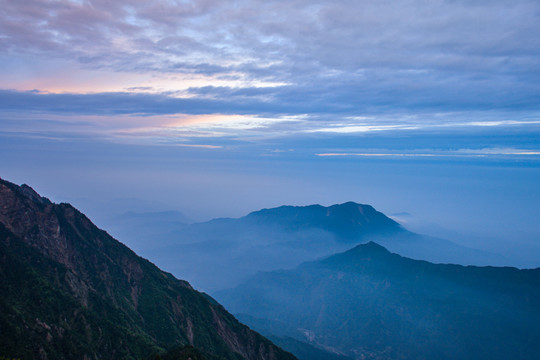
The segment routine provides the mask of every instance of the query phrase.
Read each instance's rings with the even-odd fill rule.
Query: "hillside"
[[[69,204],[54,204],[25,185],[19,186],[0,179],[0,295],[0,356],[27,359],[141,359],[190,346],[207,359],[247,359],[251,360],[294,359],[291,355],[278,348],[269,341],[240,323],[221,306],[205,294],[197,292],[186,282],[175,278],[139,256],[98,228],[85,216]]]
[[[216,298],[234,313],[242,314],[241,318],[253,328],[267,335],[292,337],[318,347],[359,359],[534,359],[540,350],[540,270],[519,270],[515,268],[466,266],[437,264],[405,258],[390,252],[380,245],[371,242],[356,247],[346,252],[317,261],[304,264],[294,269],[261,273],[234,289],[216,293]]]

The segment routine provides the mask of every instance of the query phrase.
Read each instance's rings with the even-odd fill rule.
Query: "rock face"
[[[304,264],[294,269],[261,273],[236,288],[216,293],[216,298],[248,325],[267,336],[291,337],[321,348],[359,359],[535,359],[540,352],[540,269],[522,270],[506,267],[483,267],[437,264],[405,258],[390,252],[378,244],[371,242],[325,259]]]
[[[197,292],[188,284],[159,269],[98,228],[85,216],[69,204],[54,204],[25,185],[19,186],[0,179],[0,356],[27,359],[143,359],[166,350],[191,345],[206,358],[263,360],[294,359],[294,357],[240,323],[221,306],[205,294]]]

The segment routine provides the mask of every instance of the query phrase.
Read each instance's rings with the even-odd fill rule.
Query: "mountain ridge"
[[[512,267],[470,266],[447,264],[434,264],[426,261],[410,259],[389,251],[379,244],[370,242],[322,259],[304,263],[293,269],[259,273],[234,289],[217,292],[215,297],[253,328],[268,336],[288,337],[355,358],[376,359],[532,359],[540,350],[540,286],[540,268],[523,270]]]
[[[236,285],[257,271],[265,271],[296,266],[302,261],[311,260],[333,253],[345,250],[370,236],[380,235],[389,236],[408,233],[399,224],[377,211],[372,206],[348,202],[327,207],[320,205],[296,206],[284,206],[256,211],[240,218],[220,218],[201,223],[190,224],[176,231],[176,238],[153,246],[148,252],[151,258],[160,259],[162,266],[174,273],[183,274],[198,287],[210,292]],[[202,265],[197,271],[193,271],[195,262]],[[225,252],[230,255],[226,257],[219,255]]]
[[[322,228],[336,233],[347,239],[354,236],[358,237],[371,232],[381,232],[390,233],[404,231],[400,224],[389,218],[382,213],[376,210],[370,205],[357,203],[349,200],[348,202],[326,206],[315,204],[304,206],[296,206],[284,205],[279,207],[263,209],[256,211],[250,213],[241,219],[249,220],[263,218],[285,227],[295,229],[306,225]]]
[[[188,282],[177,279],[136,254],[104,231],[99,229],[83,214],[67,203],[54,204],[28,186],[18,186],[0,178],[0,287],[2,294],[0,301],[0,356],[17,357],[23,359],[73,359],[141,359],[181,346],[194,346],[208,359],[291,360],[295,358],[240,323],[221,306],[204,294],[195,291]]]
[[[369,241],[376,241],[392,251],[411,258],[440,263],[452,263],[486,265],[503,263],[502,256],[458,245],[447,240],[425,236],[411,232],[370,205],[350,201],[325,207],[318,204],[303,206],[286,205],[258,210],[239,218],[220,218],[201,223],[195,223],[175,228],[170,237],[162,242],[154,242],[150,236],[146,242],[152,246],[145,252],[151,258],[160,261],[161,266],[177,274],[184,274],[192,283],[210,293],[238,285],[258,271],[268,271],[284,268],[292,268],[303,262],[315,260],[328,255],[345,251],[354,246]],[[159,228],[155,231],[163,234],[163,229]],[[203,265],[195,271],[195,264]],[[225,251],[229,256],[221,256]]]

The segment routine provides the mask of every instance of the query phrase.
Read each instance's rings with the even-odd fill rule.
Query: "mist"
[[[175,211],[184,214],[183,222],[200,222],[223,217],[238,218],[256,210],[284,205],[303,205],[320,204],[326,206],[352,201],[371,205],[388,216],[396,214],[395,219],[411,231],[450,240],[464,246],[506,255],[506,265],[537,268],[539,256],[540,223],[536,220],[540,209],[540,163],[534,155],[509,155],[406,157],[382,157],[360,156],[325,157],[315,156],[337,140],[324,137],[292,139],[272,139],[259,144],[247,144],[243,147],[224,150],[197,149],[169,146],[146,146],[100,142],[90,139],[78,141],[55,141],[43,139],[17,140],[4,136],[0,148],[7,155],[2,162],[2,177],[18,183],[31,183],[40,193],[49,194],[52,201],[69,202],[83,211],[105,230],[111,230],[112,219],[128,212],[141,213]],[[479,149],[500,147],[503,141],[513,147],[512,141],[530,141],[532,135],[510,138],[494,132],[491,136],[411,134],[414,139],[391,136],[340,137],[340,148],[363,146],[377,152],[373,147],[406,153],[413,152],[415,148],[437,146],[440,151],[455,146],[457,139]],[[145,245],[127,237],[120,240],[144,252]],[[273,148],[288,148],[293,140],[296,144],[292,151],[270,152]],[[154,246],[159,240],[155,235],[146,247]],[[160,264],[159,257],[151,259]]]

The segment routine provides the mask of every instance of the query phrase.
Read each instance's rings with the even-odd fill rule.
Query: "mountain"
[[[408,231],[399,224],[369,205],[348,202],[327,207],[319,205],[301,206],[285,206],[257,211],[237,219],[226,218],[188,225],[176,229],[174,235],[161,238],[157,241],[151,237],[146,238],[148,245],[143,253],[151,259],[158,261],[160,266],[175,274],[181,274],[197,287],[211,292],[235,286],[246,280],[257,272],[296,267],[303,262],[313,260],[350,249],[354,245],[373,240],[404,256],[436,262],[483,265],[500,263],[500,256],[460,246],[446,240],[419,235]],[[156,226],[156,233],[165,231],[160,226]]]
[[[223,218],[189,225],[177,231],[175,240],[152,242],[154,247],[146,253],[152,259],[156,259],[162,267],[176,274],[182,274],[198,287],[210,292],[234,286],[259,271],[263,271],[293,267],[304,261],[316,259],[339,251],[343,251],[370,235],[383,234],[387,235],[406,232],[398,224],[370,206],[351,202],[327,207],[316,205],[298,207],[292,206],[282,206],[277,208],[260,210],[238,219]],[[196,268],[196,264],[203,265]]]
[[[262,223],[280,227],[285,230],[292,231],[302,230],[308,228],[317,228],[326,231],[331,232],[337,236],[340,241],[348,242],[352,239],[357,240],[365,236],[373,234],[393,234],[401,232],[404,230],[398,223],[377,211],[372,206],[351,202],[347,202],[342,204],[325,207],[320,205],[300,206],[283,206],[271,209],[265,209],[251,213],[241,220],[246,223],[253,223],[258,224]]]
[[[258,359],[262,360],[295,359],[292,355],[282,350],[263,337],[240,323],[220,305],[207,295],[196,291],[185,281],[179,280],[142,258],[98,228],[85,216],[69,204],[54,204],[25,185],[19,186],[0,179],[0,357],[27,359],[146,359],[152,356],[178,359],[191,357],[209,359]]]
[[[306,263],[294,269],[260,273],[236,288],[215,293],[216,298],[234,313],[250,326],[263,334],[281,337],[291,337],[320,348],[358,359],[536,359],[540,351],[540,269],[523,270],[507,267],[484,267],[438,264],[406,258],[390,252],[376,243],[371,242],[354,247],[348,251],[313,262]]]

